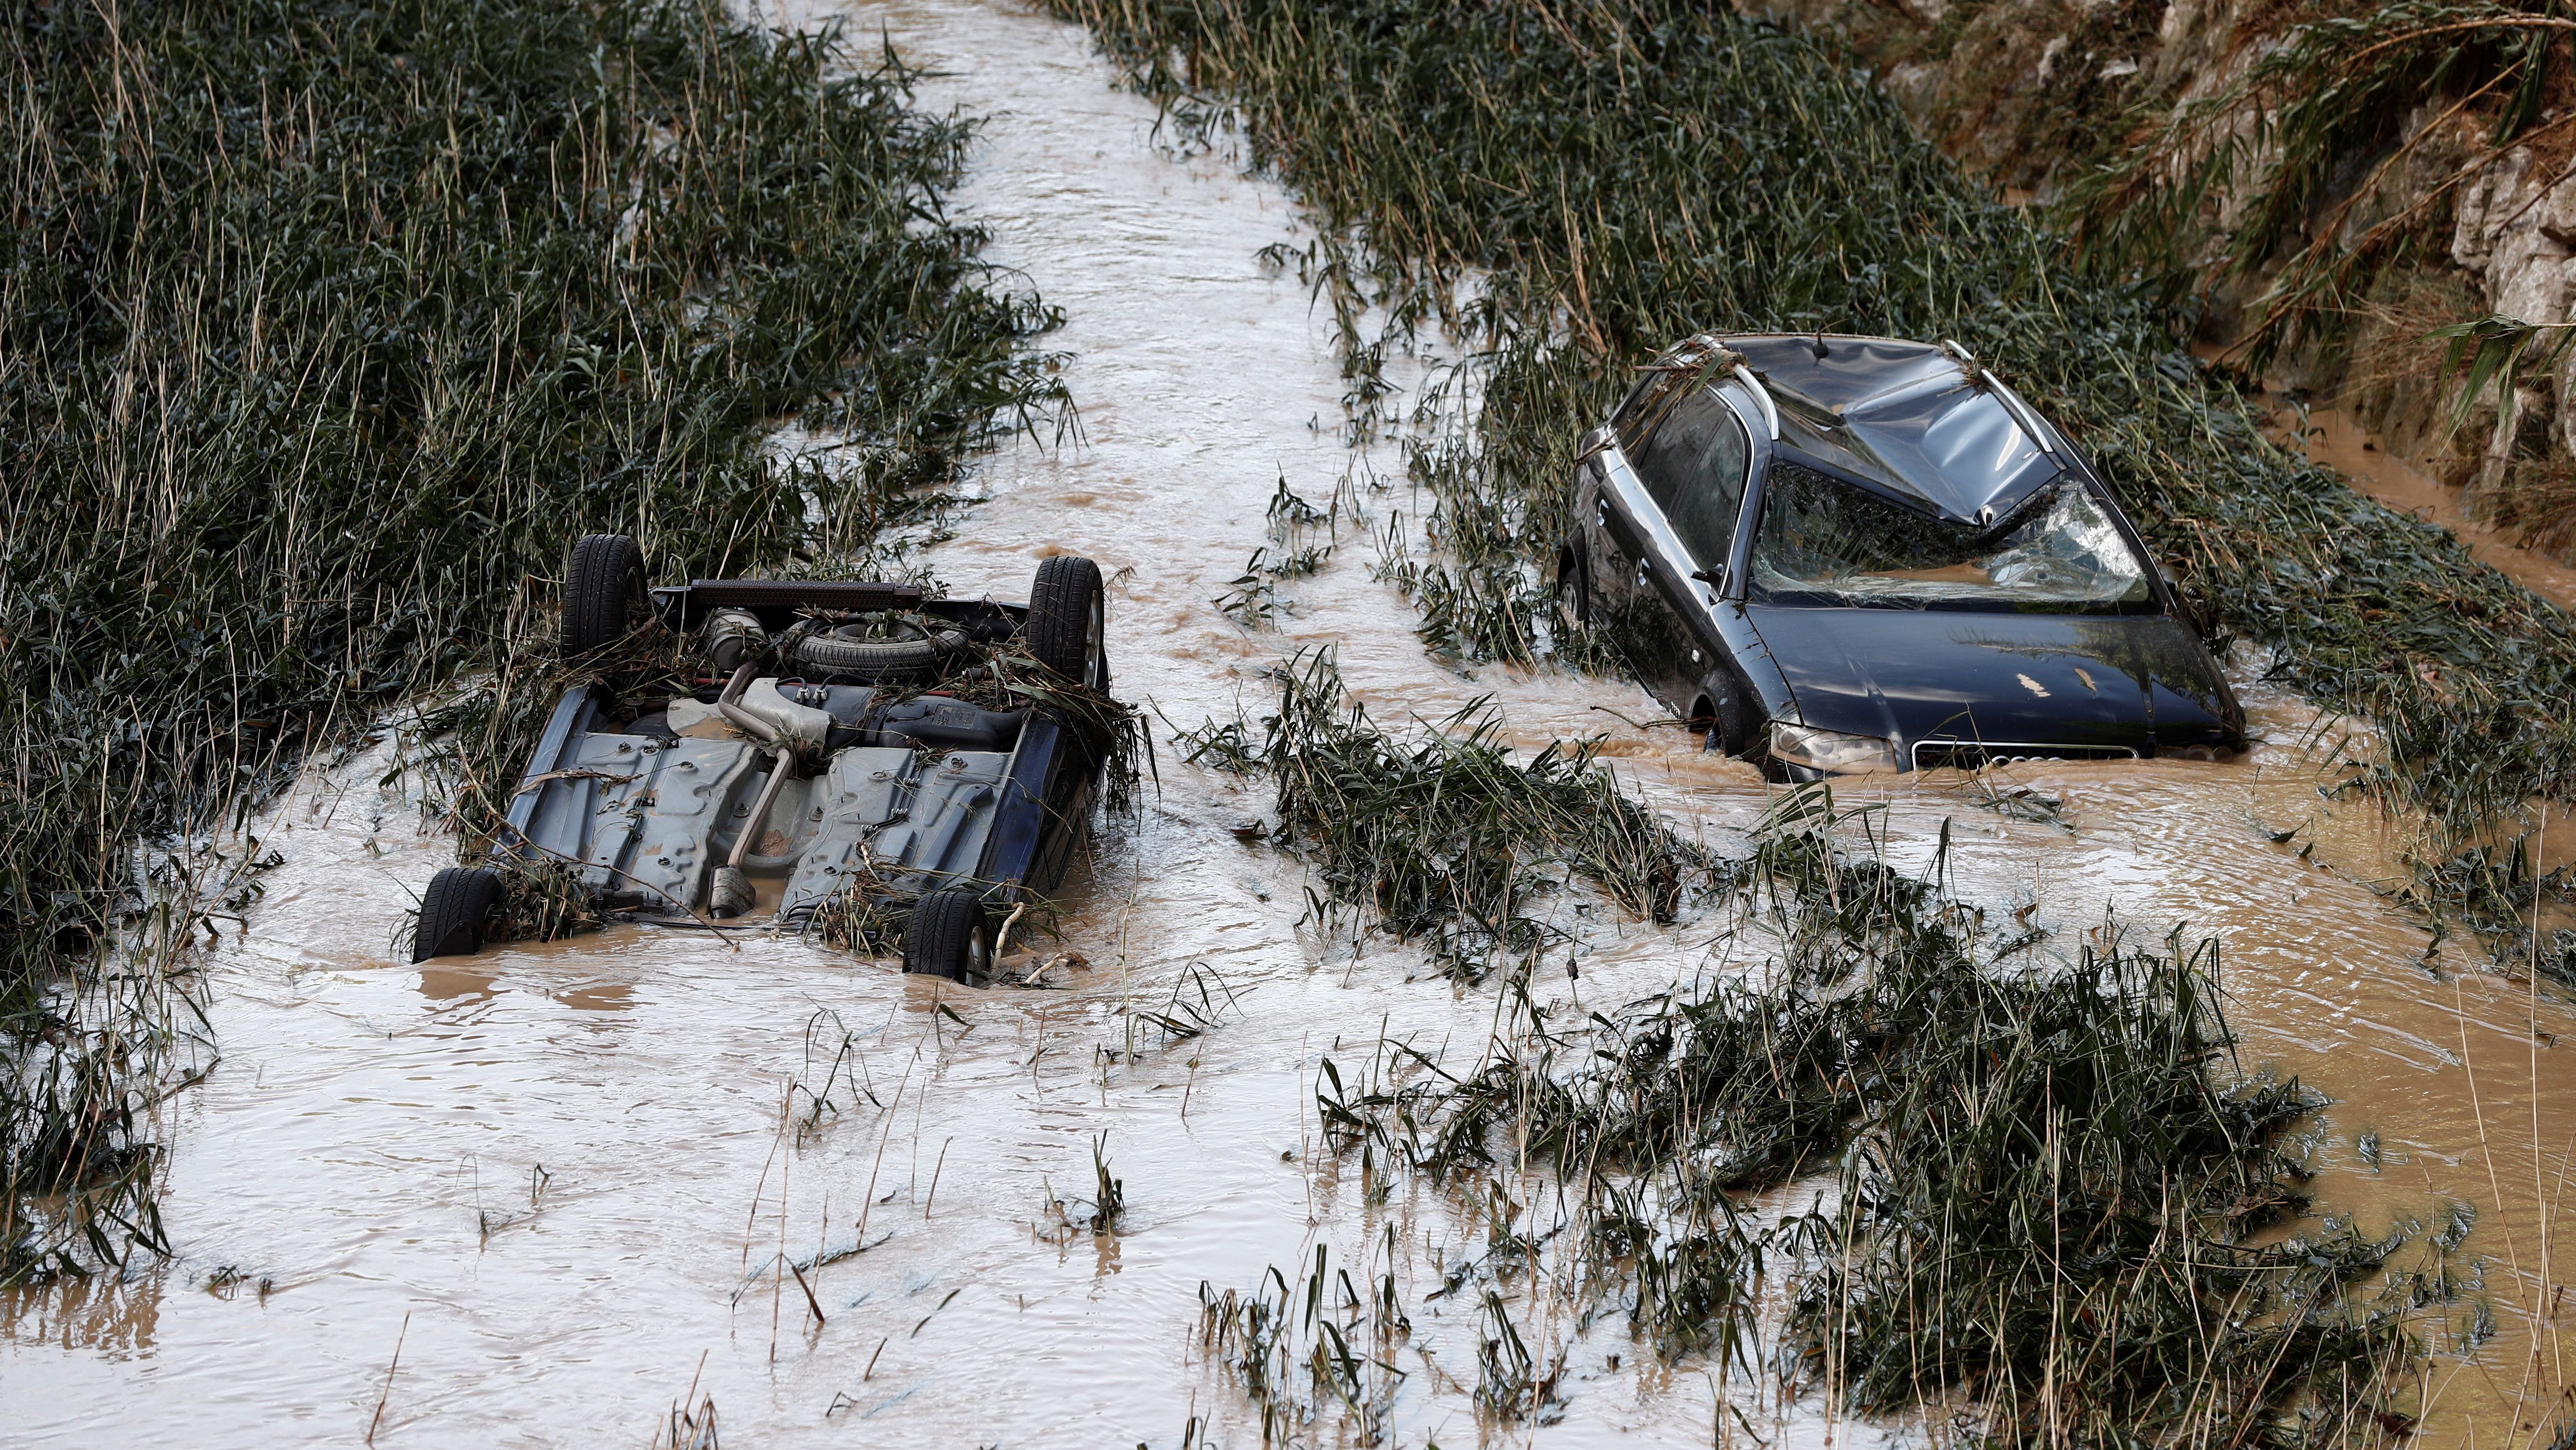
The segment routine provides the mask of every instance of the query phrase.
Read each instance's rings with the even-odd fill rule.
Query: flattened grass
[[[967,455],[1060,397],[1027,344],[1054,320],[1034,299],[998,288],[977,258],[981,234],[942,215],[968,130],[911,112],[899,67],[853,72],[832,40],[763,33],[695,0],[393,0],[393,4],[172,1],[132,7],[16,6],[6,35],[0,182],[12,223],[0,241],[0,628],[10,663],[0,691],[0,1123],[0,1282],[77,1270],[159,1240],[150,1215],[151,1126],[203,893],[156,883],[149,863],[219,832],[317,742],[466,676],[507,694],[510,639],[537,635],[567,541],[586,530],[630,530],[668,574],[806,570],[866,556]],[[847,434],[846,469],[791,464],[769,453],[779,420]],[[531,703],[494,699],[454,717],[506,735]],[[155,909],[178,919],[155,939],[140,933]]]
[[[1213,722],[1181,738],[1186,760],[1269,779],[1275,789],[1272,841],[1308,855],[1322,878],[1309,910],[1318,927],[1381,928],[1399,941],[1421,941],[1450,976],[1477,982],[1505,965],[1525,974],[1557,937],[1538,909],[1542,899],[1576,881],[1598,889],[1634,915],[1669,923],[1687,898],[1722,886],[1718,859],[1624,794],[1587,745],[1553,746],[1522,762],[1502,739],[1500,717],[1482,702],[1403,741],[1387,734],[1345,692],[1332,654],[1312,651],[1276,669],[1280,709],[1262,721],[1257,741],[1244,721]]]
[[[1417,452],[1413,470],[1438,498],[1437,555],[1412,576],[1434,644],[1471,656],[1519,660],[1545,651],[1550,579],[1579,438],[1655,351],[1697,331],[1827,330],[1960,340],[2065,427],[2110,476],[2166,561],[2229,630],[2273,648],[2275,674],[2323,705],[2372,717],[2386,733],[2389,793],[2469,838],[2576,779],[2576,636],[2564,614],[2479,563],[2447,532],[2381,506],[2261,437],[2227,379],[2203,372],[2181,349],[2182,319],[2141,286],[2105,285],[2078,274],[2065,239],[1966,180],[1831,45],[1681,0],[1539,4],[1282,0],[1055,0],[1058,12],[1083,21],[1186,132],[1211,137],[1238,126],[1250,160],[1296,188],[1327,231],[1326,284],[1386,302],[1399,329],[1440,318],[1489,351],[1477,427]],[[1364,363],[1379,342],[1347,329],[1345,348]]]
[[[1498,1288],[1567,1295],[1576,1324],[1616,1313],[1654,1354],[1749,1378],[1771,1374],[1867,1414],[1958,1413],[1992,1444],[2376,1445],[2411,1423],[2418,1346],[2409,1316],[2458,1292],[2443,1251],[2392,1270],[2407,1233],[2375,1237],[2311,1210],[2300,1130],[2323,1101],[2294,1081],[2241,1069],[2220,1006],[2215,945],[2129,943],[2111,922],[2062,950],[2036,928],[1997,929],[1946,885],[1946,845],[1921,877],[1895,870],[1878,849],[1873,808],[1840,812],[1822,786],[1782,795],[1742,850],[1718,852],[1684,840],[1580,749],[1515,756],[1489,710],[1395,736],[1348,702],[1326,656],[1278,672],[1279,708],[1258,725],[1226,721],[1184,738],[1196,759],[1268,780],[1277,792],[1268,839],[1311,863],[1311,917],[1411,939],[1456,977],[1502,980],[1502,1026],[1479,1064],[1437,1061],[1406,1042],[1381,1042],[1369,1062],[1320,1065],[1318,1117],[1376,1205],[1388,1173],[1417,1173],[1487,1220],[1481,1258],[1444,1264],[1444,1295],[1475,1286],[1488,1301],[1477,1402],[1504,1421],[1546,1413],[1556,1376],[1514,1328]],[[1202,1288],[1208,1349],[1262,1413],[1265,1438],[1335,1405],[1363,1441],[1387,1431],[1395,1389],[1384,1374],[1404,1315],[1389,1278],[1365,1354],[1302,1331],[1284,1275],[1240,1293]],[[1747,956],[1621,1009],[1568,1014],[1537,1002],[1531,976],[1563,916],[1536,903],[1590,891],[1633,917],[1732,915],[1728,937]]]
[[[2444,1265],[2383,1275],[2406,1234],[2375,1238],[2311,1211],[2295,1129],[2321,1101],[2292,1081],[2239,1071],[2218,1002],[2214,946],[2133,947],[2110,931],[2051,961],[2024,938],[1989,936],[1980,916],[1941,889],[1840,844],[1829,795],[1787,796],[1743,864],[1744,906],[1778,948],[1769,962],[1568,1025],[1530,1013],[1478,1071],[1318,1099],[1345,1144],[1461,1187],[1520,1160],[1544,1166],[1565,1206],[1561,1226],[1521,1230],[1533,1277],[1588,1286],[1584,1313],[1624,1311],[1632,1336],[1666,1358],[1703,1357],[1721,1372],[1769,1373],[1863,1413],[1956,1415],[1983,1445],[2378,1445],[2412,1424],[2417,1354],[2408,1315],[2457,1291]],[[1768,1221],[1755,1208],[1823,1183],[1811,1206]]]

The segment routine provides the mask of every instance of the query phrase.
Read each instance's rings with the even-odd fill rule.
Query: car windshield
[[[2070,479],[2039,492],[2010,518],[1992,527],[1953,523],[1894,503],[1801,465],[1783,462],[1773,467],[1751,560],[1753,583],[1766,594],[1826,595],[1845,603],[1919,607],[1942,603],[2001,608],[2112,606],[2143,601],[2151,597],[2144,567],[2106,511],[2080,482]]]

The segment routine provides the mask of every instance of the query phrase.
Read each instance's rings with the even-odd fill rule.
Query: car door
[[[1720,674],[1725,647],[1709,614],[1723,596],[1737,593],[1728,577],[1751,461],[1751,439],[1742,419],[1720,401],[1713,418],[1670,451],[1651,449],[1642,473],[1645,487],[1660,516],[1662,549],[1650,571],[1650,584],[1677,623],[1680,637],[1672,664],[1675,707],[1688,713],[1694,699],[1724,693],[1711,687],[1711,676]],[[1694,460],[1686,450],[1706,437]]]
[[[1695,570],[1723,573],[1740,503],[1749,444],[1732,411],[1708,385],[1693,385],[1656,416],[1622,420],[1620,447],[1605,456],[1597,519],[1607,555],[1595,576],[1607,630],[1643,683],[1675,710],[1688,711],[1708,668],[1696,623],[1715,593],[1691,577]],[[1675,532],[1675,519],[1690,522],[1695,536],[1686,540]]]

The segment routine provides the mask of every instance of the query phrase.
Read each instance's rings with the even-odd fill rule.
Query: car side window
[[[1689,475],[1668,497],[1650,487],[1674,532],[1691,555],[1696,568],[1714,573],[1725,570],[1743,497],[1750,457],[1749,439],[1732,410],[1719,403],[1707,444]]]
[[[1717,572],[1725,567],[1743,494],[1749,458],[1749,439],[1730,408],[1710,389],[1700,387],[1673,405],[1661,422],[1629,455],[1636,473],[1699,569]]]
[[[1651,424],[1640,438],[1623,438],[1623,448],[1632,467],[1658,505],[1669,511],[1672,501],[1689,481],[1730,410],[1706,387],[1693,388],[1661,411],[1661,417],[1643,420]]]

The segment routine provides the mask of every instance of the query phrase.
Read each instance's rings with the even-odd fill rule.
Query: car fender
[[[1746,705],[1758,718],[1754,723],[1757,731],[1771,720],[1800,721],[1796,699],[1788,682],[1740,601],[1722,600],[1707,616],[1722,647],[1702,686],[1714,700],[1718,686],[1729,669],[1747,693]]]

